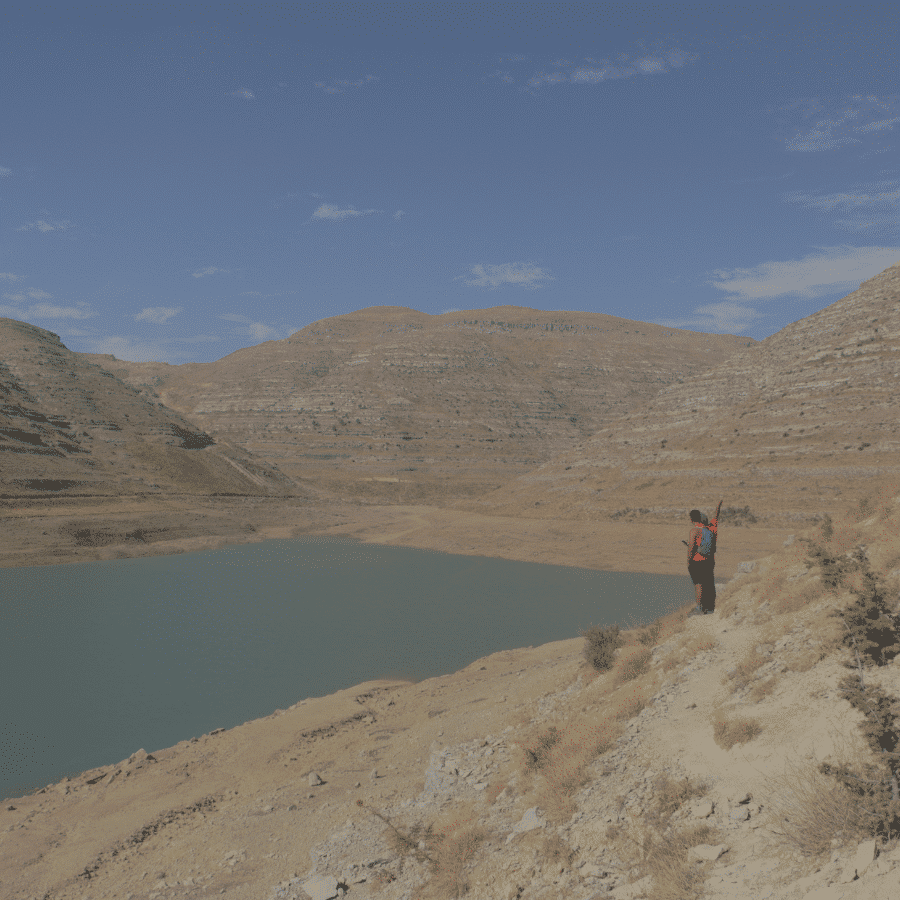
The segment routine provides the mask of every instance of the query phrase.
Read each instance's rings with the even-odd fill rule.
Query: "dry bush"
[[[723,678],[721,683],[726,685],[729,681],[733,681],[733,692],[745,689],[751,681],[753,674],[769,660],[758,651],[758,647],[754,646]]]
[[[774,691],[779,680],[773,676],[755,685],[748,696],[749,703],[758,703]]]
[[[767,852],[774,852],[784,861],[796,854],[818,862],[833,849],[871,838],[873,827],[873,818],[863,807],[858,797],[833,778],[822,773],[812,760],[800,764],[786,759],[786,772],[771,777],[771,790],[767,799],[766,820],[775,835]],[[846,743],[835,728],[833,739],[842,745],[841,759],[847,760]],[[857,749],[848,754],[853,760],[851,766],[861,763],[863,754]]]
[[[702,843],[719,843],[723,836],[718,829],[703,823],[678,831],[671,827],[672,816],[692,797],[706,795],[709,785],[695,785],[688,778],[677,784],[664,774],[656,780],[654,801],[638,828],[633,822],[628,830],[611,826],[607,831],[607,839],[624,840],[621,856],[637,878],[651,875],[651,886],[646,895],[649,900],[697,900],[703,895],[705,882],[711,864],[692,860],[688,854],[690,848]]]
[[[577,810],[577,804],[573,797],[581,787],[593,780],[581,766],[558,777],[548,774],[545,784],[541,786],[536,797],[537,804],[543,811],[546,819],[551,825],[558,826],[568,822]]]
[[[661,666],[664,671],[669,671],[674,668],[681,667],[694,658],[698,653],[715,648],[715,641],[708,637],[700,635],[690,636],[685,635],[667,658],[662,662]]]
[[[646,706],[647,702],[647,698],[636,695],[633,695],[624,702],[615,715],[615,718],[620,721],[626,721],[638,715]]]
[[[621,658],[614,676],[614,683],[618,686],[648,672],[652,661],[652,651],[648,648],[644,647],[626,657]]]
[[[723,749],[728,750],[740,743],[746,743],[762,733],[762,728],[757,720],[739,717],[729,720],[720,712],[715,715],[713,725],[713,736],[716,744]]]
[[[545,865],[560,865],[569,868],[576,857],[576,851],[557,834],[545,835],[539,855]]]
[[[437,855],[437,860],[434,873],[430,883],[436,891],[439,897],[460,897],[467,892],[469,885],[464,872],[472,860],[480,844],[487,836],[483,829],[476,827],[462,830],[450,836],[441,842]]]
[[[457,805],[453,813],[441,818],[450,820],[443,825],[436,823],[428,827],[429,838],[425,840],[429,847],[430,878],[421,890],[422,900],[444,900],[463,896],[469,888],[466,870],[470,868],[479,848],[489,835],[475,823],[475,803],[467,802]]]

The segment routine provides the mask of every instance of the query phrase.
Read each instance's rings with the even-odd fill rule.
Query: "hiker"
[[[695,587],[697,604],[702,615],[714,613],[716,594],[714,576],[714,569],[718,519],[722,503],[720,499],[715,516],[711,522],[697,509],[690,510],[689,516],[693,523],[687,544],[688,548],[688,572]]]

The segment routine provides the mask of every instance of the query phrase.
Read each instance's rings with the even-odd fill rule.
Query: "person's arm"
[[[697,529],[695,525],[691,530],[688,543],[687,562],[690,565],[697,543]]]

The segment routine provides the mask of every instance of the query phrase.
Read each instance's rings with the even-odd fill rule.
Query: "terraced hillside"
[[[658,394],[544,464],[481,499],[462,502],[455,506],[492,515],[579,520],[657,522],[680,520],[692,506],[710,510],[724,497],[725,521],[735,524],[809,522],[821,516],[822,509],[843,509],[852,502],[843,498],[875,496],[880,486],[900,480],[900,262],[862,284],[859,289],[817,313],[793,323],[759,343],[744,348],[715,367],[663,387]]]
[[[462,497],[479,497],[591,436],[597,429],[667,387],[708,370],[754,342],[746,338],[690,332],[595,313],[547,312],[510,305],[434,316],[401,307],[372,307],[317,322],[286,338],[243,349],[209,364],[126,363],[107,355],[82,354],[137,389],[152,403],[162,402],[211,435],[229,441],[273,465],[300,484],[323,487],[345,497],[386,502],[446,504]]]

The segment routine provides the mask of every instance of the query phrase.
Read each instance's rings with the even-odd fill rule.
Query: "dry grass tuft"
[[[633,817],[627,828],[611,826],[607,831],[607,838],[615,843],[617,851],[628,867],[633,881],[651,875],[651,887],[647,894],[653,900],[698,900],[703,895],[705,882],[710,865],[690,858],[688,849],[702,843],[718,843],[722,836],[719,830],[704,823],[688,826],[679,830],[672,826],[671,821],[674,815],[694,797],[707,794],[710,786],[704,783],[696,784],[689,779],[674,783],[666,774],[656,780],[653,806],[646,811],[640,824]]]
[[[762,728],[757,720],[742,717],[738,717],[728,720],[721,712],[717,712],[714,717],[713,724],[713,737],[716,744],[723,749],[729,750],[737,744],[746,743],[762,733]]]
[[[771,776],[772,789],[768,798],[767,818],[770,831],[776,833],[767,852],[775,853],[784,861],[794,861],[798,855],[819,865],[831,851],[873,837],[875,821],[859,802],[859,798],[837,781],[819,771],[819,767],[809,760],[803,763],[787,760],[784,774]],[[837,727],[834,733],[835,742],[841,744],[842,765],[847,765],[862,768],[864,754],[857,750],[849,753]]]
[[[617,686],[633,680],[649,671],[653,651],[646,647],[644,647],[622,659],[615,674],[615,682]]]

